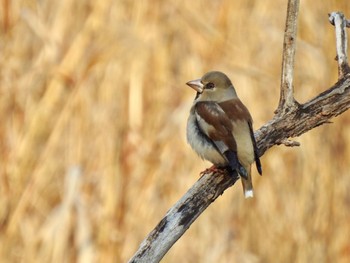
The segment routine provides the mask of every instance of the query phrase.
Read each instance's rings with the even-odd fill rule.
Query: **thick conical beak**
[[[201,79],[195,79],[197,80],[192,80],[186,83],[189,86],[198,92],[201,93],[203,92],[203,88],[204,86],[201,81]]]

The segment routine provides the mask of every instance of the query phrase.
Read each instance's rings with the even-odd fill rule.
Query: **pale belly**
[[[187,140],[193,149],[201,158],[209,161],[216,165],[221,166],[225,166],[228,164],[226,159],[219,153],[215,146],[206,135],[202,133],[197,125],[196,118],[194,115],[191,115],[188,120],[187,127]]]

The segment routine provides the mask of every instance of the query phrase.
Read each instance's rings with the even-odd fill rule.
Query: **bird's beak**
[[[201,81],[201,79],[195,79],[197,80],[192,80],[186,83],[189,86],[198,92],[201,93],[203,92],[204,86]]]

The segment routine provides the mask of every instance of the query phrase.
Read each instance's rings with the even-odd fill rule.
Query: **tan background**
[[[257,129],[271,118],[278,103],[282,44],[287,1],[228,1],[75,1],[71,0],[43,1],[2,0],[0,11],[1,38],[0,43],[0,257],[2,262],[125,262],[136,250],[140,242],[159,221],[166,212],[198,178],[199,172],[211,165],[199,159],[186,143],[185,134],[186,119],[195,93],[184,84],[212,69],[224,71],[230,76],[240,97],[250,110]],[[350,147],[350,115],[346,112],[332,123],[315,129],[297,139],[302,145],[298,148],[274,147],[262,157],[264,176],[258,177],[254,169],[255,199],[244,201],[240,183],[226,191],[193,225],[164,258],[164,262],[350,262],[350,174],[349,169]],[[346,0],[331,1],[301,1],[295,73],[296,99],[304,102],[337,82],[334,30],[328,21],[327,13],[341,9],[350,18],[350,2]]]

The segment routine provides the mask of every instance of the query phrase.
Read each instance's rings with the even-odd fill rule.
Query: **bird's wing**
[[[254,161],[255,159],[257,169],[260,175],[262,174],[262,170],[261,163],[259,158],[257,145],[254,134],[252,123],[252,119],[250,114],[248,110],[244,105],[239,99],[232,99],[234,100],[230,100],[219,103],[220,106],[231,120],[246,120],[248,124],[249,128],[250,136],[252,141],[254,152]]]
[[[203,133],[207,135],[216,146],[219,150],[222,155],[226,150],[237,151],[237,146],[234,138],[232,134],[233,125],[231,121],[227,115],[221,107],[217,103],[213,102],[198,102],[196,105],[196,118],[199,125]]]
[[[250,134],[252,139],[254,151],[254,155],[257,171],[258,171],[261,176],[262,174],[262,168],[258,153],[257,143],[256,142],[252,125],[252,122],[248,122],[250,131]]]
[[[248,122],[252,122],[252,119],[250,114],[248,110],[241,101],[237,98],[218,103],[220,104],[219,105],[223,110],[225,112],[229,119],[233,121],[244,120]]]
[[[232,131],[233,127],[232,122],[223,109],[219,105],[218,103],[212,102],[198,102],[196,105],[196,118],[199,126],[203,133],[207,135],[208,137],[213,143],[221,154],[227,160],[229,165],[232,170],[236,170],[239,174],[245,178],[248,178],[248,173],[238,160],[237,151],[237,145],[234,137]]]

